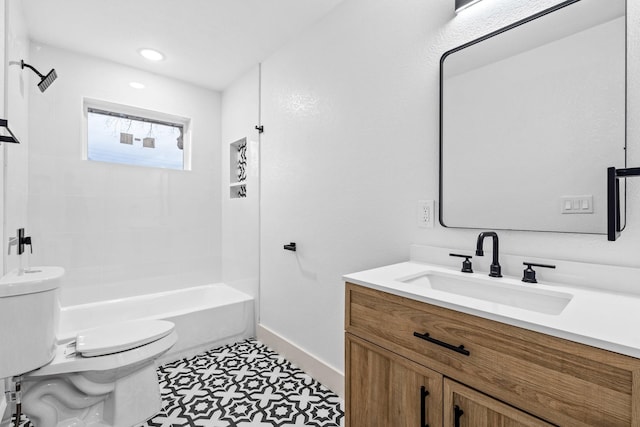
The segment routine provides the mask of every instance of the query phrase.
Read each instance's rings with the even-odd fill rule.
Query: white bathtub
[[[175,323],[179,341],[158,362],[163,363],[191,356],[207,349],[249,338],[255,335],[254,320],[254,302],[252,297],[227,285],[219,283],[214,284],[112,300],[62,307],[58,332],[58,341],[66,341],[74,339],[77,331],[116,322],[137,319],[164,319]]]

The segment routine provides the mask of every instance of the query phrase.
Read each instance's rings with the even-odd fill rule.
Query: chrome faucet
[[[481,232],[478,237],[477,240],[476,256],[484,256],[483,246],[484,238],[490,236],[492,237],[493,245],[493,257],[489,275],[491,277],[502,277],[501,271],[501,267],[498,260],[499,249],[498,234],[492,231],[488,231],[486,232]]]
[[[12,246],[18,246],[19,237],[11,237],[9,238],[8,247],[8,255],[11,255],[11,250]]]

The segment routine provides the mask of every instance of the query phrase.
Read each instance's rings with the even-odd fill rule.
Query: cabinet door
[[[546,427],[552,425],[517,409],[467,387],[445,377],[444,382],[444,427]]]
[[[426,427],[442,427],[442,375],[426,368],[387,350],[346,333],[346,427]]]

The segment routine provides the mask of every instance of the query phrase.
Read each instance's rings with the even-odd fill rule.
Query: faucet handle
[[[462,263],[462,267],[461,272],[466,273],[473,273],[471,260],[469,259],[473,257],[468,255],[450,253],[449,255],[451,256],[465,258],[465,259]]]
[[[540,264],[528,262],[523,262],[523,266],[524,265],[528,267],[523,271],[523,276],[522,281],[526,283],[537,283],[535,270],[531,267],[539,267],[555,269],[556,265]]]

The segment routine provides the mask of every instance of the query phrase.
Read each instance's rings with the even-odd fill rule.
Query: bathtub
[[[205,350],[255,336],[254,319],[254,302],[252,297],[225,284],[219,283],[176,290],[77,305],[61,307],[57,339],[62,342],[74,340],[78,331],[116,322],[138,319],[163,319],[173,322],[178,335],[178,342],[158,360],[160,364],[194,355]]]

